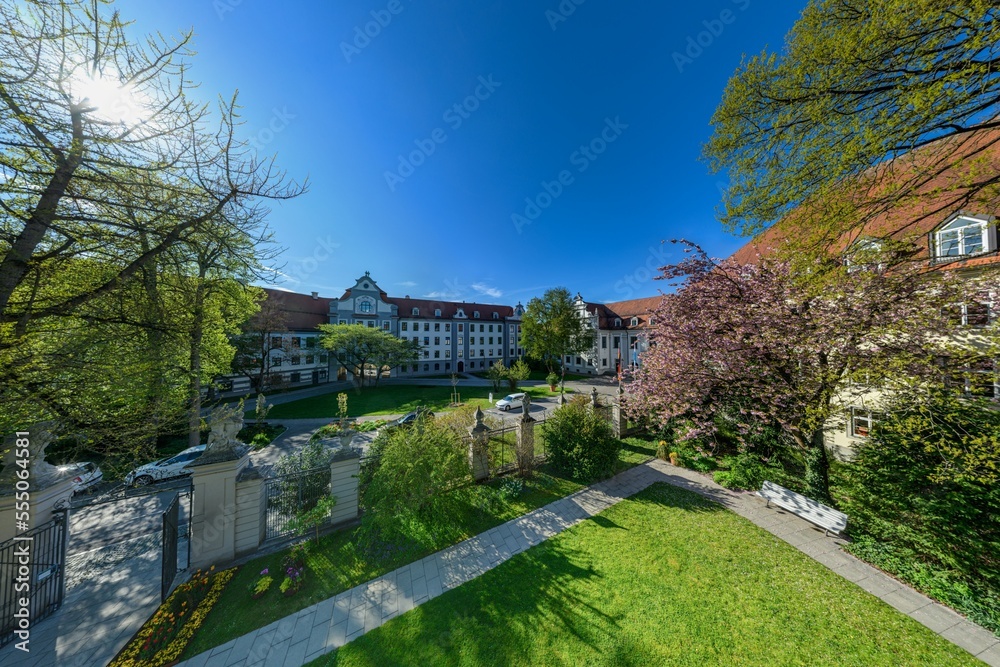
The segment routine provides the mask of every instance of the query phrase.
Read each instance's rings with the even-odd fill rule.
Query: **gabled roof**
[[[264,288],[269,298],[279,304],[286,317],[286,327],[292,331],[306,331],[316,329],[319,324],[329,323],[329,311],[331,299],[321,297],[315,298],[311,295],[302,294],[269,288]]]
[[[929,258],[929,234],[958,213],[991,217],[1000,211],[1000,197],[995,195],[995,188],[982,188],[983,178],[1000,173],[1000,129],[987,129],[945,138],[875,167],[867,174],[872,184],[867,192],[843,192],[842,197],[858,209],[860,215],[870,218],[866,224],[827,241],[831,251],[842,251],[859,238],[887,238],[913,242]],[[800,232],[808,209],[804,205],[755,237],[731,256],[738,263],[754,263],[778,250],[793,233]],[[906,196],[893,194],[893,185],[907,183]]]

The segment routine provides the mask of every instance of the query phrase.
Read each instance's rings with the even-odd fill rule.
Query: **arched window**
[[[373,306],[371,302],[366,300],[359,303],[359,313],[369,314],[373,312]]]

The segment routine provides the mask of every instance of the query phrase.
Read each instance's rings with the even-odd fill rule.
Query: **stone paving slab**
[[[660,480],[704,495],[758,525],[879,598],[994,667],[1000,667],[1000,638],[839,549],[846,541],[827,534],[804,520],[779,508],[768,508],[756,494],[730,492],[699,474],[655,459],[467,540],[300,611],[216,649],[223,653],[204,653],[178,665],[184,667],[220,664],[248,667],[271,665],[298,667],[382,625],[386,621],[476,577],[513,556],[589,518]],[[224,654],[226,662],[217,662]]]

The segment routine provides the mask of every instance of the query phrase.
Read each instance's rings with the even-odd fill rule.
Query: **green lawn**
[[[857,667],[982,665],[978,660],[751,523],[690,492],[659,483],[636,496],[514,558],[478,578],[419,607],[314,662],[310,666],[472,665],[607,665],[624,666],[787,665]]]
[[[348,391],[348,412],[351,417],[403,414],[422,406],[438,411],[447,410],[451,404],[452,386],[385,385],[380,387]],[[274,406],[268,416],[269,420],[338,417],[337,393],[331,393]],[[460,386],[458,390],[463,403],[485,408],[490,407],[487,399],[492,389],[488,387]],[[551,392],[548,387],[536,386],[521,389],[535,398],[558,396],[558,392]],[[499,400],[506,392],[494,393],[494,400]]]
[[[324,536],[308,557],[305,590],[294,597],[283,598],[275,585],[262,599],[251,601],[247,589],[265,567],[272,573],[281,571],[282,552],[252,560],[240,569],[182,655],[183,660],[191,657],[406,564],[578,491],[585,485],[575,480],[554,476],[549,468],[543,465],[534,479],[525,481],[525,490],[514,499],[496,501],[480,506],[466,505],[450,529],[439,531],[439,543],[419,553],[397,551],[377,556],[363,552],[355,543],[355,529],[339,531]],[[619,471],[646,461],[655,451],[655,444],[629,437],[623,443]],[[493,479],[485,486],[497,489],[502,479]]]

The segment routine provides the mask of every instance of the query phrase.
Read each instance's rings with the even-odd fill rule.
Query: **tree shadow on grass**
[[[570,664],[567,660],[594,660],[617,665],[649,665],[647,650],[628,628],[622,628],[619,617],[605,612],[602,602],[605,595],[619,595],[620,591],[606,591],[605,575],[594,566],[594,543],[588,549],[577,545],[592,538],[605,542],[599,547],[620,551],[623,559],[628,557],[627,532],[634,528],[600,514],[578,525],[578,532],[568,539],[553,538],[512,558],[477,578],[454,589],[354,641],[319,665],[494,665],[503,667],[530,664]],[[627,502],[680,508],[687,512],[720,512],[724,508],[692,493],[659,482]]]

